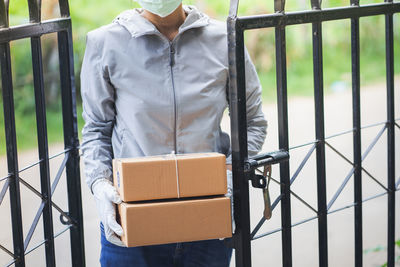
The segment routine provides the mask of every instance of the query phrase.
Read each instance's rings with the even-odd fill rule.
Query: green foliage
[[[373,248],[366,249],[363,251],[365,255],[366,254],[373,253],[386,252],[387,250],[387,248],[385,246],[379,245]],[[395,257],[395,263],[400,262],[400,255],[399,255]],[[400,239],[396,241],[395,242],[396,246],[400,249]],[[387,262],[386,262],[379,266],[382,267],[387,267]]]
[[[16,112],[15,115],[15,119],[17,138],[17,147],[19,151],[37,147],[37,135],[36,118],[35,113],[23,114]],[[47,124],[47,128],[48,140],[49,144],[63,141],[63,136],[62,115],[60,111],[49,109],[46,114]],[[5,138],[4,123],[4,119],[3,114],[4,113],[0,112],[0,124],[1,128],[0,135],[0,155],[4,155],[6,152]],[[78,116],[78,125],[81,129],[83,125],[83,120],[81,115],[82,113],[82,107],[78,106],[77,110]],[[4,104],[0,103],[0,110],[3,110],[3,105]],[[81,138],[81,134],[79,131],[79,135]]]
[[[364,250],[364,254],[372,253],[373,252],[377,252],[386,251],[386,247],[382,246],[383,245],[378,245],[378,246]]]
[[[74,47],[75,69],[79,82],[79,74],[85,48],[86,34],[90,31],[109,23],[120,13],[124,10],[130,9],[136,7],[140,7],[137,3],[131,0],[123,0],[103,1],[99,7],[99,1],[91,0],[81,0],[77,1],[70,1],[71,16],[73,29]]]
[[[35,127],[34,108],[35,110],[30,45],[29,39],[11,43],[15,107],[16,118],[18,126],[19,144],[21,148],[33,147],[36,143],[36,135],[31,133]],[[139,6],[134,0],[124,0],[102,1],[100,5],[97,0],[71,0],[70,4],[73,32],[76,85],[78,90],[78,105],[80,92],[79,87],[80,82],[79,75],[84,52],[87,32],[111,22],[123,10],[134,8]],[[337,90],[349,90],[351,86],[351,65],[350,20],[323,22],[324,87],[327,93]],[[297,25],[286,27],[288,95],[292,96],[313,94],[313,75],[312,38],[311,25]],[[379,16],[360,18],[361,79],[363,85],[376,81],[384,80],[385,74],[384,16]],[[274,29],[245,31],[245,38],[246,46],[257,68],[260,80],[263,86],[263,95],[265,102],[276,101],[275,54],[275,36]],[[57,42],[55,33],[42,37],[43,62],[45,77],[46,103],[48,110],[48,116],[49,142],[61,141],[63,135],[55,133],[59,130],[60,112],[60,95],[58,70]],[[229,1],[201,0],[183,0],[184,4],[195,5],[210,16],[225,21],[229,11]],[[273,13],[273,1],[255,0],[241,0],[239,7],[239,16]],[[28,23],[28,9],[26,0],[12,0],[10,4],[10,25],[17,25]],[[46,19],[59,17],[59,12],[56,0],[42,0],[42,18]],[[395,58],[399,58],[400,44],[399,18],[397,13],[394,17],[394,29]],[[286,2],[286,11],[292,11],[310,9],[309,1],[299,1]],[[349,0],[332,0],[323,2],[323,8],[349,5]],[[0,116],[0,142],[4,139],[4,124]],[[400,73],[400,60],[395,60],[395,72]],[[4,152],[5,146],[0,143],[0,155]],[[369,0],[368,3],[381,2],[377,0]],[[78,118],[82,120],[79,111]]]

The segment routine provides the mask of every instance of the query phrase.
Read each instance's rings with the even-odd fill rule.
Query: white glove
[[[118,236],[122,236],[123,230],[121,226],[117,223],[116,218],[116,208],[115,204],[120,204],[122,201],[116,189],[108,179],[99,179],[93,183],[92,188],[93,193],[95,198],[96,205],[99,215],[101,221],[103,225],[104,229],[105,236],[108,241],[116,245],[121,246],[125,246]]]
[[[228,168],[227,171],[227,194],[224,195],[227,197],[228,197],[232,198],[233,196],[233,186],[232,171],[231,172]]]
[[[232,170],[231,172],[228,168],[227,170],[227,194],[225,194],[225,196],[230,198],[231,206],[232,225],[232,232],[236,231],[235,230],[234,212],[233,207],[233,181]]]

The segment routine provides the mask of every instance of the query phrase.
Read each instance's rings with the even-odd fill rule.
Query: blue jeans
[[[117,246],[107,241],[104,234],[103,226],[101,224],[101,251],[100,262],[102,267],[229,267],[232,253],[232,248],[226,247],[223,241],[217,239],[211,240],[169,244],[126,248]]]

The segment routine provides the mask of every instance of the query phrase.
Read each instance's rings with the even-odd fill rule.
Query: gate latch
[[[245,164],[245,172],[247,172],[248,176],[251,181],[253,187],[262,189],[263,193],[264,205],[264,211],[263,215],[266,220],[270,219],[272,215],[272,210],[269,191],[269,185],[271,178],[271,174],[272,170],[271,165],[283,162],[289,160],[289,152],[281,150],[279,151],[263,154],[258,155],[249,159]],[[260,174],[256,174],[255,171],[258,167],[263,167],[262,175]]]
[[[268,187],[267,178],[269,172],[270,175],[271,170],[270,166],[274,164],[280,163],[289,160],[289,153],[283,150],[268,153],[260,154],[250,158],[245,162],[244,169],[248,176],[251,181],[253,187],[262,189]],[[263,175],[257,174],[256,175],[255,170],[260,167],[264,167]],[[268,165],[269,167],[267,171]]]
[[[260,174],[255,174],[255,171],[252,171],[249,175],[249,180],[251,181],[252,185],[254,188],[258,188],[262,189],[266,188],[267,184],[267,180],[266,177]]]
[[[260,154],[250,158],[245,162],[245,172],[249,172],[259,167],[267,165],[271,165],[283,162],[288,161],[290,157],[288,151],[282,150],[278,151]]]
[[[250,173],[250,177],[249,178],[251,181],[253,187],[262,189],[264,202],[264,211],[263,215],[265,219],[270,219],[272,215],[272,211],[270,198],[269,189],[269,185],[271,178],[271,172],[272,170],[271,165],[267,165],[263,166],[264,170],[263,171],[263,175],[257,174],[256,175],[254,170]]]

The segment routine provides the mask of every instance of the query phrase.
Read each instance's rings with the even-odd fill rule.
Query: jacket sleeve
[[[254,65],[251,60],[250,56],[246,48],[245,50],[245,69],[246,91],[247,126],[248,152],[249,157],[257,155],[261,150],[264,143],[267,132],[267,121],[264,116],[262,109],[262,88]],[[227,159],[227,163],[231,164],[231,155]]]
[[[82,143],[81,148],[83,153],[83,157],[86,181],[91,190],[94,182],[99,179],[112,179],[112,160],[113,156],[111,140],[112,133],[115,117],[114,94],[114,89],[109,80],[107,73],[103,70],[102,63],[102,52],[96,44],[97,40],[89,33],[87,37],[85,53],[81,70],[81,91],[83,107],[83,118],[85,122],[82,132]]]

